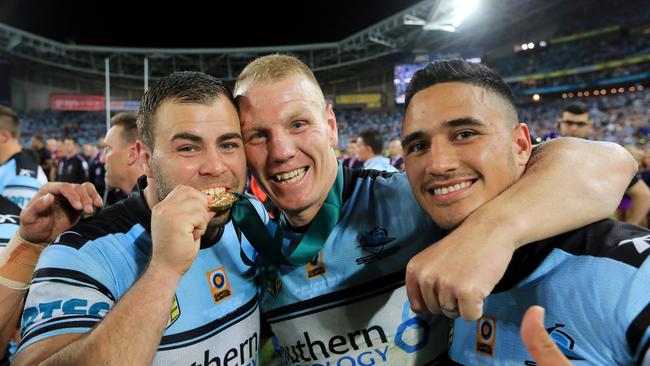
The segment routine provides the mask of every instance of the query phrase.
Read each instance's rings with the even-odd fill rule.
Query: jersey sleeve
[[[7,198],[0,196],[0,252],[4,249],[20,225],[20,213],[21,209]]]
[[[21,342],[19,346],[19,351],[32,344],[46,338],[62,334],[77,333],[87,333],[103,318],[116,302],[115,290],[110,272],[104,269],[93,257],[74,247],[60,244],[49,246],[43,253],[36,268],[26,300],[21,322]]]
[[[627,326],[625,335],[628,347],[633,358],[638,365],[650,366],[650,284],[650,257],[646,253],[646,257],[633,278],[625,285],[626,289],[620,303],[621,304],[617,312],[623,319]],[[650,252],[650,247],[644,251]],[[642,239],[650,240],[650,238],[647,237]],[[642,241],[637,244],[641,247]]]

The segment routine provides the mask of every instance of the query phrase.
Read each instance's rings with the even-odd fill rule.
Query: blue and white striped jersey
[[[464,364],[535,365],[520,339],[521,320],[527,308],[533,305],[540,305],[546,308],[545,325],[552,338],[564,354],[576,365],[650,365],[650,252],[650,230],[610,220],[603,220],[574,231],[528,245],[516,251],[503,279],[497,286],[494,293],[487,298],[484,305],[484,317],[477,321],[456,320],[450,354],[454,361]]]
[[[18,351],[40,340],[60,334],[90,332],[130,288],[146,268],[151,254],[150,211],[140,192],[134,192],[126,199],[83,221],[62,235],[43,252],[36,269],[23,314],[21,328],[22,340]],[[178,285],[174,301],[170,305],[169,320],[154,360],[156,365],[223,365],[227,364],[256,365],[260,338],[257,274],[256,269],[242,259],[256,256],[247,240],[228,222],[219,240],[211,246],[201,249],[193,263]],[[268,220],[260,201],[252,201],[264,221]]]
[[[15,154],[7,160],[4,164],[0,165],[0,194],[16,204],[22,209],[37,192],[41,186],[47,182],[47,178],[42,169],[28,151],[24,150]]]

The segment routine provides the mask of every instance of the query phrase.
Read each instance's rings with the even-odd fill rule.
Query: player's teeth
[[[277,180],[283,183],[289,184],[294,182],[298,180],[303,177],[307,169],[303,168],[300,168],[286,173],[278,174],[275,176],[276,180]]]
[[[432,191],[434,191],[434,195],[443,195],[455,192],[456,191],[463,189],[469,186],[471,182],[461,182],[463,183],[456,184],[452,186],[439,188],[436,188]]]

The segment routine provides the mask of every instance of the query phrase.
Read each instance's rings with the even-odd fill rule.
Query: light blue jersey
[[[142,195],[136,192],[123,201],[82,222],[63,234],[41,254],[26,302],[21,325],[22,340],[19,351],[42,339],[60,334],[89,332],[125,294],[147,267],[151,252],[150,220],[151,213]],[[255,257],[255,253],[247,240],[228,222],[219,241],[208,247],[200,250],[192,265],[178,284],[174,300],[170,306],[169,319],[153,363],[159,365],[256,365],[260,339],[258,292],[255,268],[244,262],[241,257]],[[253,202],[264,221],[268,221],[260,201]]]
[[[450,356],[454,361],[468,365],[534,365],[533,360],[524,347],[520,337],[521,320],[526,310],[533,305],[542,305],[546,310],[545,327],[562,352],[576,365],[650,365],[650,260],[650,232],[646,229],[605,219],[580,229],[524,247],[516,251],[508,270],[493,294],[485,300],[484,318],[471,322],[456,319]]]
[[[265,273],[262,310],[278,339],[286,363],[292,365],[401,365],[424,365],[438,363],[447,358],[448,324],[445,318],[421,318],[411,312],[404,285],[406,265],[413,256],[441,238],[441,231],[420,208],[411,192],[406,176],[370,170],[346,170],[344,174],[343,203],[340,219],[328,238],[321,251],[312,263],[299,267],[286,265],[266,268]],[[290,247],[303,235],[285,230],[286,248]]]
[[[0,194],[16,204],[23,209],[43,184],[47,183],[47,178],[42,169],[33,158],[28,151],[24,150],[15,154],[7,160],[4,164],[0,165]]]

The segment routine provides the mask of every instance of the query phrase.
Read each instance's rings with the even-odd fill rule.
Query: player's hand
[[[521,336],[524,344],[526,348],[531,355],[538,366],[569,366],[573,364],[563,355],[553,340],[552,340],[544,327],[544,309],[539,306],[533,306],[526,311],[522,321]]]
[[[32,243],[47,244],[54,240],[57,236],[77,223],[83,214],[92,214],[95,208],[102,208],[102,200],[92,184],[87,182],[80,185],[71,183],[51,182],[42,186],[25,208],[21,211],[19,233],[22,238]]]
[[[514,245],[502,240],[488,241],[472,227],[461,226],[433,245],[413,257],[408,264],[406,274],[406,290],[413,311],[417,313],[430,312],[436,314],[442,313],[449,318],[461,316],[467,320],[478,320],[482,315],[484,298],[489,295],[505,272],[515,249]]]
[[[205,233],[209,219],[214,218],[214,212],[208,210],[208,196],[189,186],[177,186],[167,197],[153,208],[151,228],[153,244],[152,258],[150,266],[155,266],[182,276],[190,267],[198,252],[200,245],[200,237]]]

